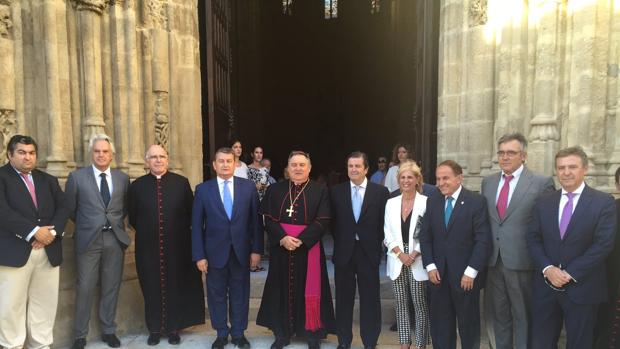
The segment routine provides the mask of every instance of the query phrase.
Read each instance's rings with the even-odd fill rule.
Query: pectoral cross
[[[287,214],[288,212],[288,217],[292,217],[292,214],[295,212],[293,208],[293,205],[292,205],[287,209],[286,210]]]

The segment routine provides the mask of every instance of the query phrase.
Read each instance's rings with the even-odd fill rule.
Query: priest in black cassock
[[[306,338],[310,349],[320,348],[320,339],[326,338],[327,333],[334,333],[335,325],[332,300],[326,266],[325,254],[321,240],[327,229],[330,215],[329,198],[327,188],[309,179],[311,165],[309,155],[300,151],[294,151],[289,155],[288,168],[290,180],[277,183],[269,187],[261,203],[261,212],[265,218],[265,225],[271,248],[269,269],[256,324],[267,327],[273,331],[275,339],[271,349],[280,349],[289,344],[291,335]]]
[[[149,345],[158,345],[161,335],[167,335],[169,344],[180,344],[179,330],[205,322],[205,308],[201,274],[193,263],[191,255],[191,220],[193,195],[187,178],[168,171],[168,154],[160,145],[152,145],[148,150],[145,157],[149,173],[135,180],[129,187],[128,199],[129,221],[136,231],[135,239],[136,243],[135,255],[137,272],[145,303],[145,317],[147,327],[150,333],[147,341]]]

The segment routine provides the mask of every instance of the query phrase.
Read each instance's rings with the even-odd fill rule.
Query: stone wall
[[[202,180],[202,133],[200,109],[201,98],[197,0],[0,0],[0,160],[6,161],[6,144],[11,135],[18,133],[32,135],[39,143],[38,166],[64,181],[70,171],[90,164],[87,143],[92,134],[105,133],[112,137],[116,145],[115,166],[134,178],[144,174],[143,152],[150,143],[163,144],[170,152],[172,170],[188,175],[193,186]],[[61,290],[55,335],[55,346],[64,346],[72,341],[75,270],[72,230],[70,226],[63,242],[65,260],[61,268]],[[124,279],[117,318],[120,333],[143,329],[142,297],[136,277],[132,245],[126,254]],[[97,339],[99,331],[94,307],[90,336]]]
[[[528,164],[532,169],[549,174],[553,173],[553,155],[559,148],[581,144],[591,158],[588,184],[613,193],[613,174],[620,163],[620,84],[618,77],[620,60],[620,0],[536,0],[532,1],[478,0],[442,0],[440,38],[438,137],[438,160],[454,159],[463,165],[469,187],[478,191],[481,177],[498,169],[495,157],[497,139],[506,132],[519,131],[526,135],[530,140]]]

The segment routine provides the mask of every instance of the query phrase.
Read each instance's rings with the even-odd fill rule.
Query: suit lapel
[[[87,175],[87,179],[91,184],[92,189],[93,187],[94,193],[94,194],[101,205],[101,206],[105,208],[105,207],[101,193],[98,186],[92,166],[91,166],[87,169],[86,173]]]
[[[14,179],[16,185],[26,198],[34,212],[37,212],[37,208],[35,206],[25,182],[21,177],[14,169],[10,164],[7,164],[8,168],[5,169],[10,172]],[[35,180],[35,172],[33,169],[32,175],[35,188],[35,194],[37,191],[37,185],[40,181]],[[37,201],[39,198],[37,194]]]
[[[367,187],[366,187],[362,204],[360,215],[360,220],[366,211],[367,211],[369,204],[372,200],[374,193],[373,193],[370,185],[370,181],[367,182]]]
[[[518,205],[518,203],[522,201],[522,199],[532,183],[531,173],[524,167],[523,171],[519,179],[515,189],[512,195],[506,211],[505,216],[503,220],[504,222],[516,208]]]
[[[344,193],[344,203],[347,208],[348,206],[348,212],[350,212],[350,218],[354,225],[355,223],[356,225],[352,204],[352,191],[350,181],[349,181],[345,187],[343,191]]]
[[[121,184],[120,179],[116,172],[112,170],[111,170],[112,188],[111,198],[110,201],[109,205],[112,205],[113,202],[118,195],[122,195],[123,191],[121,188],[122,182]]]
[[[233,182],[234,194],[235,192],[233,199],[233,208],[231,216],[231,220],[234,218],[237,213],[238,208],[237,201],[241,196],[241,187],[238,179],[233,177]],[[222,202],[222,206],[223,208],[223,204]]]
[[[217,179],[214,179],[211,183],[210,187],[208,188],[210,192],[208,195],[214,198],[216,207],[217,207],[220,212],[224,217],[228,218],[224,207],[223,204],[219,189],[219,187]],[[234,207],[234,198],[233,200],[233,209]]]
[[[499,184],[502,173],[500,171],[498,174],[493,176],[487,185],[486,195],[489,196],[489,201],[495,203],[491,209],[489,209],[491,218],[498,222],[501,221],[498,214],[496,206],[496,200],[498,193],[499,188]]]
[[[575,226],[580,220],[587,208],[590,204],[592,197],[591,192],[588,186],[586,185],[580,196],[578,200],[577,205],[574,209],[569,224],[567,228],[564,236],[564,240],[566,240],[568,236]],[[559,224],[558,226],[558,237],[559,235]],[[558,202],[558,208],[559,206],[559,200]]]

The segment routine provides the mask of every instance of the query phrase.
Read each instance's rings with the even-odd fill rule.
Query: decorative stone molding
[[[0,37],[7,39],[12,39],[12,30],[13,24],[11,18],[11,10],[8,3],[0,3]]]
[[[469,0],[469,26],[473,27],[487,24],[488,17],[487,13],[488,7],[487,0]]]
[[[531,121],[531,128],[529,138],[531,142],[536,141],[559,141],[560,137],[556,121],[551,119],[545,118],[536,118]]]
[[[0,159],[5,160],[6,156],[7,147],[9,139],[17,132],[17,122],[14,116],[14,110],[0,109]]]
[[[92,11],[100,15],[102,14],[109,2],[109,0],[72,0],[77,10],[81,10]]]
[[[168,93],[163,91],[156,91],[155,94],[155,143],[161,145],[165,149],[169,149],[169,127],[168,104]]]
[[[168,7],[168,0],[149,0],[147,5],[149,17],[154,27],[160,29],[169,30],[168,15],[167,17]]]

